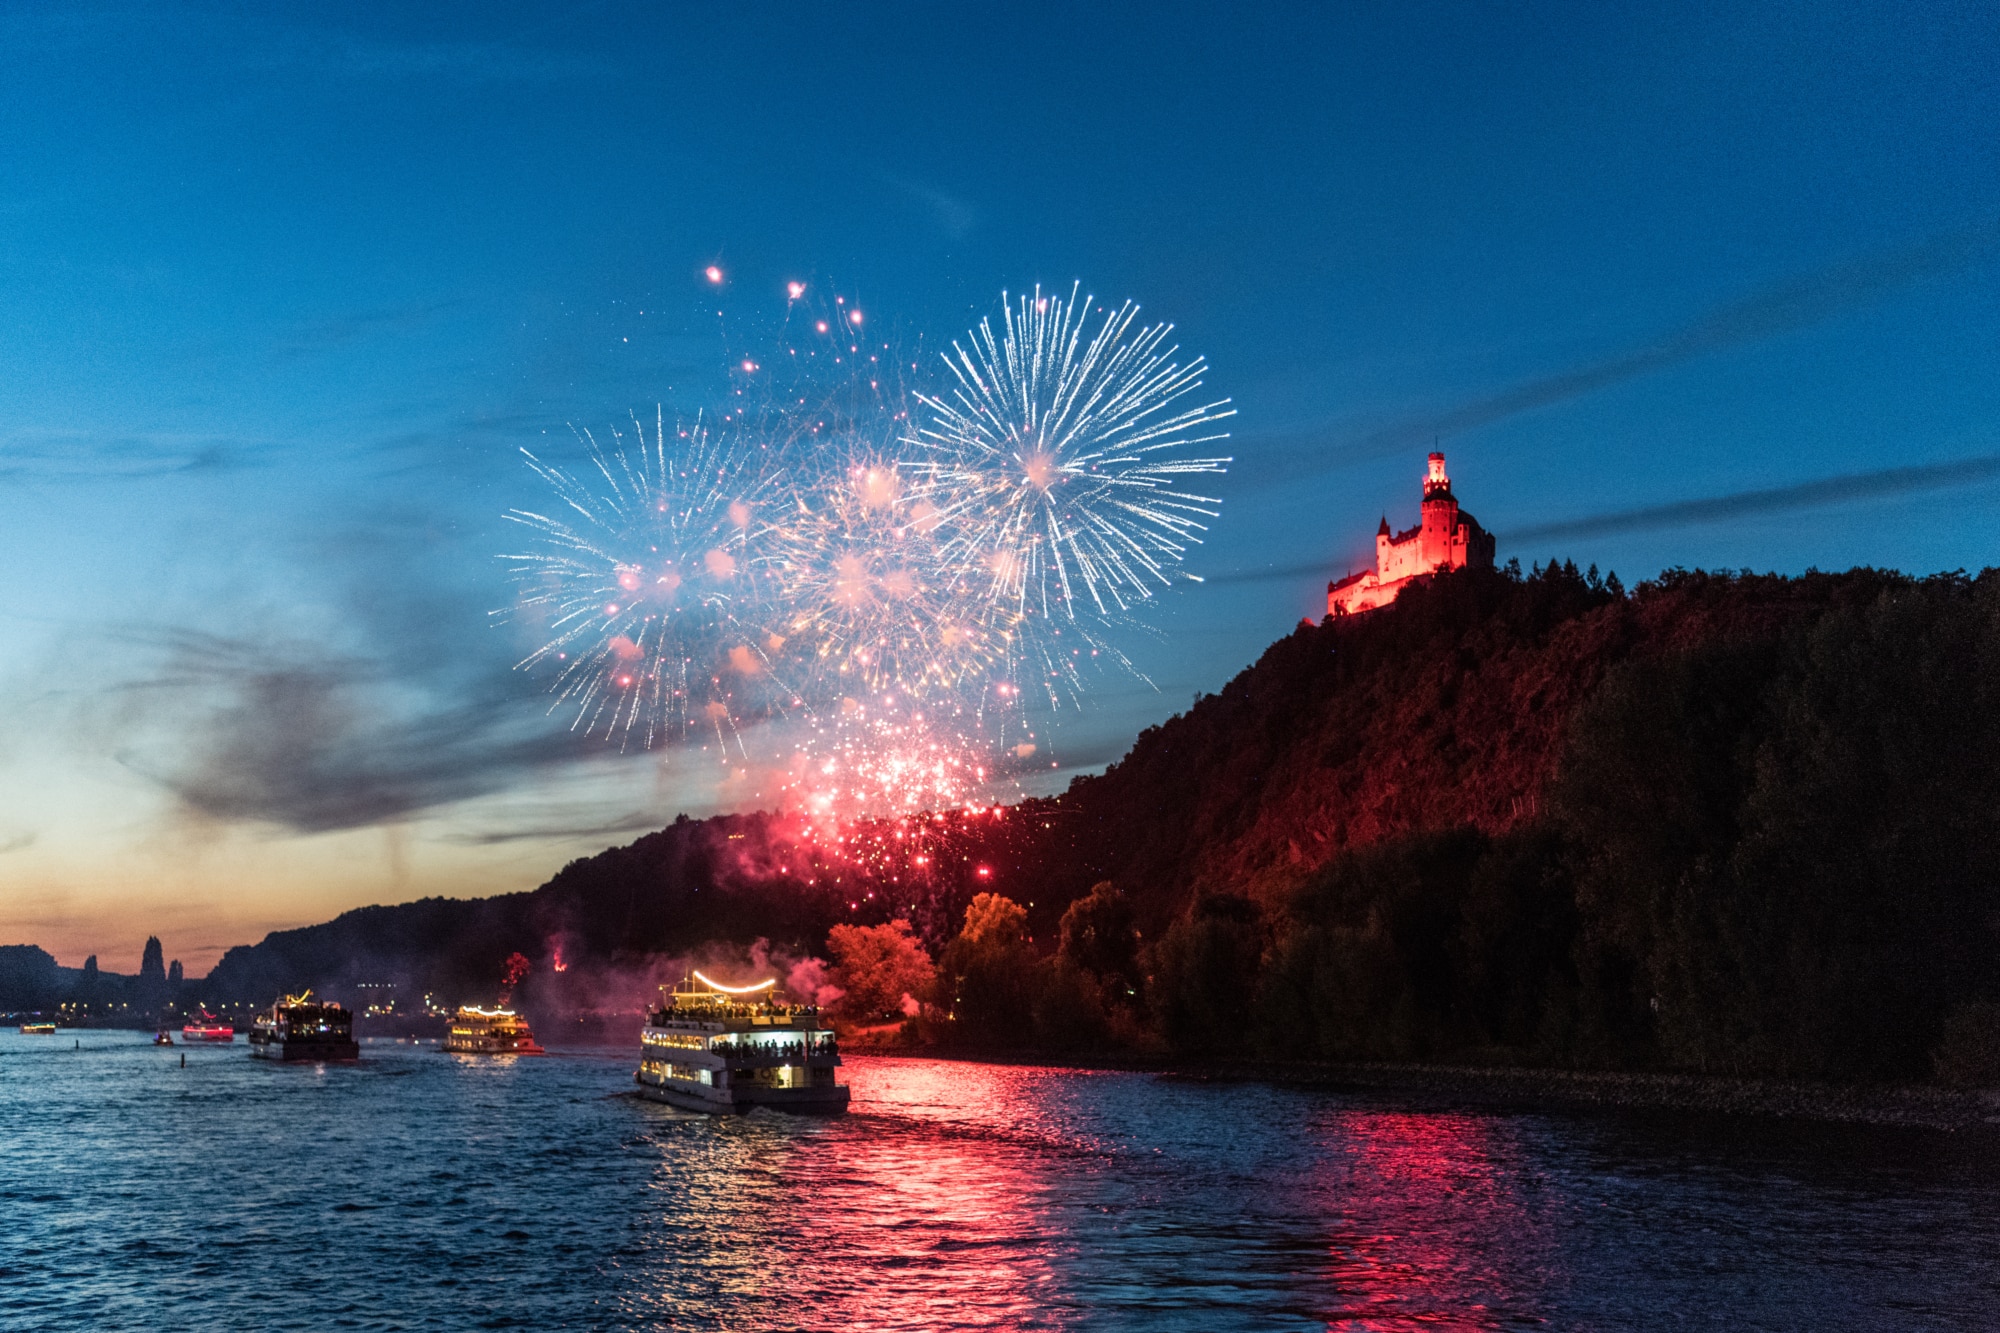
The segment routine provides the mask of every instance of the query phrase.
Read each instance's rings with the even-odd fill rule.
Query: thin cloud
[[[657,831],[664,823],[657,812],[635,811],[609,820],[556,825],[546,824],[445,835],[440,841],[473,846],[498,845],[520,841],[571,840],[587,838],[612,838],[629,834]]]
[[[1498,541],[1511,544],[1562,538],[1587,538],[1650,530],[1663,530],[1730,521],[1765,513],[1805,510],[1861,502],[1938,489],[1972,486],[2000,480],[2000,454],[1987,454],[1935,464],[1909,466],[1836,476],[1790,485],[1625,509],[1525,526],[1497,533]],[[1320,560],[1225,572],[1205,577],[1205,585],[1255,584],[1329,575],[1336,562]]]
[[[1911,285],[2000,259],[2000,220],[1989,220],[1771,285],[1714,311],[1641,347],[1533,380],[1442,412],[1415,417],[1364,436],[1339,450],[1343,463],[1392,454],[1534,410],[1549,407],[1721,351],[1819,324]]]
[[[1615,511],[1579,518],[1532,525],[1499,534],[1500,540],[1510,542],[1589,537],[1726,522],[1757,514],[1817,508],[1937,489],[1973,485],[2000,479],[2000,453],[1936,464],[1912,466],[1831,477],[1790,486],[1752,490],[1725,495]]]
[[[418,693],[384,661],[334,657],[310,644],[281,645],[180,631],[163,635],[169,650],[159,674],[127,684],[128,697],[144,697],[142,738],[116,752],[120,762],[170,791],[192,812],[211,821],[267,823],[301,834],[377,825],[505,788],[528,775],[579,759],[583,747],[567,731],[540,725],[538,710],[521,710],[512,682],[497,679]]]
[[[371,336],[413,331],[423,326],[440,314],[470,304],[464,297],[345,312],[322,319],[300,323],[276,340],[272,350],[280,357],[293,359],[305,357],[357,342]]]
[[[181,475],[214,474],[254,466],[263,461],[268,445],[239,439],[165,434],[100,435],[83,432],[19,432],[0,444],[0,482],[66,483],[141,480]]]
[[[259,628],[240,637],[190,628],[128,625],[105,632],[121,645],[122,682],[89,691],[92,703],[78,725],[108,728],[107,749],[129,768],[173,795],[191,818],[314,833],[394,822],[453,803],[504,791],[537,775],[603,752],[549,713],[535,681],[512,669],[519,644],[493,628],[488,558],[448,525],[415,509],[378,511],[312,534],[297,556],[290,602],[237,618]]]
[[[880,178],[927,208],[941,229],[953,240],[961,239],[975,227],[979,219],[979,212],[972,204],[952,194],[907,178],[884,172]]]
[[[2000,219],[1951,230],[1911,245],[1838,264],[1771,285],[1718,308],[1639,347],[1519,383],[1494,394],[1439,411],[1420,413],[1343,441],[1338,426],[1263,431],[1237,435],[1238,456],[1230,471],[1236,487],[1288,484],[1335,469],[1420,448],[1517,415],[1557,405],[1721,351],[1820,324],[1917,283],[1949,276],[2000,259]]]
[[[600,57],[561,49],[557,39],[566,31],[575,31],[578,20],[601,5],[571,6],[540,21],[516,25],[502,40],[429,42],[387,40],[341,31],[310,33],[281,28],[267,49],[269,65],[307,64],[348,78],[444,80],[465,84],[547,85],[607,77],[612,71]]]

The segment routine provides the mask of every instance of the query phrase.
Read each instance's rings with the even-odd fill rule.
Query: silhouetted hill
[[[558,937],[570,942],[572,961],[610,961],[758,935],[810,950],[833,921],[911,914],[935,945],[950,937],[969,894],[988,888],[1036,904],[1030,918],[1043,934],[1071,901],[1100,879],[1113,879],[1137,901],[1146,933],[1157,933],[1201,889],[1275,900],[1345,849],[1427,830],[1469,825],[1497,834],[1538,813],[1569,717],[1615,664],[1633,656],[1771,632],[1873,575],[1806,580],[1675,574],[1627,599],[1554,566],[1530,578],[1467,570],[1416,589],[1382,612],[1299,627],[1223,688],[1138,738],[1128,756],[1055,798],[1025,801],[996,819],[956,815],[864,823],[847,834],[865,853],[839,857],[812,827],[766,813],[688,821],[566,866],[533,893],[366,908],[230,951],[211,976],[232,993],[391,975],[479,987],[514,949],[542,959]],[[933,855],[926,869],[896,845],[898,830]]]
[[[1421,1056],[1501,1049],[1523,1059],[1796,1072],[1905,1072],[1926,1061],[1949,1008],[1994,990],[1994,884],[2000,872],[2000,786],[1981,746],[2000,739],[1996,576],[1914,579],[1868,570],[1796,578],[1673,572],[1630,593],[1563,565],[1531,574],[1459,570],[1368,614],[1299,627],[1218,692],[1138,737],[1127,757],[1061,795],[1000,811],[873,821],[836,834],[767,814],[688,821],[567,866],[530,895],[368,909],[229,953],[214,977],[243,992],[391,975],[425,987],[488,989],[507,951],[547,962],[558,942],[585,972],[760,936],[800,953],[818,952],[832,923],[909,916],[936,950],[952,937],[971,894],[990,889],[1021,901],[1045,952],[1067,905],[1108,879],[1131,901],[1143,939],[1234,930],[1220,956],[1265,978],[1258,993],[1311,1007],[1368,968],[1373,979],[1309,1045],[1318,1056]],[[1207,1038],[1162,994],[1153,1007],[1171,1042],[1196,1050]],[[1236,975],[1237,999],[1201,999],[1189,1009],[1251,1024],[1251,989]],[[1798,1009],[1783,1035],[1746,1014],[1760,1006]],[[1156,949],[1155,980],[1204,985]],[[1884,987],[1862,977],[1894,965],[1927,977]],[[1834,1052],[1856,1028],[1870,1032],[1865,1058]]]
[[[39,947],[24,944],[0,946],[0,1011],[26,1010],[52,1006],[68,996],[72,984],[53,957]]]

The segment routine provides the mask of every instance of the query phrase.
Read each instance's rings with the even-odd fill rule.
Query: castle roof
[[[1364,570],[1349,575],[1340,580],[1329,583],[1327,590],[1331,593],[1355,584],[1373,572]]]

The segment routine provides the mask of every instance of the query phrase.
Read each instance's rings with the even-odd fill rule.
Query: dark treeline
[[[1139,1028],[1180,1054],[1258,1059],[1472,1061],[1821,1078],[1990,1080],[2000,1075],[2000,575],[1912,580],[1865,571],[1790,581],[1673,574],[1619,604],[1611,619],[1642,621],[1654,599],[1718,603],[1706,626],[1612,665],[1573,711],[1535,813],[1493,832],[1466,821],[1346,849],[1282,893],[1256,897],[1211,884],[1186,903],[1157,940],[1110,951],[1108,968],[1062,941],[1010,988],[984,973],[941,991],[959,1041],[1101,1046]],[[1144,887],[1104,885],[1099,897],[1122,899]]]
[[[766,938],[799,954],[826,954],[829,930],[907,920],[937,967],[912,1031],[968,1047],[1075,1051],[1138,1048],[1214,1057],[1461,1060],[1862,1079],[2000,1074],[2000,773],[1995,772],[2000,574],[1913,579],[1869,570],[1787,577],[1672,572],[1631,591],[1564,564],[1534,571],[1458,571],[1367,615],[1299,627],[1221,691],[1141,737],[1107,772],[994,816],[956,815],[851,826],[837,848],[769,815],[686,822],[567,867],[532,895],[370,909],[231,953],[216,976],[247,990],[391,973],[432,986],[478,986],[510,951],[610,967],[715,941]]]

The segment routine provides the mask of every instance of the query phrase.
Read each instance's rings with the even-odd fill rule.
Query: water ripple
[[[403,1329],[1306,1329],[1727,1328],[1990,1329],[2000,1302],[2000,1170],[1990,1140],[1908,1132],[1628,1118],[1425,1112],[1293,1089],[1167,1083],[1147,1077],[906,1060],[852,1060],[855,1112],[839,1120],[692,1116],[628,1097],[631,1052],[571,1051],[535,1061],[479,1063],[378,1043],[356,1067],[270,1068],[235,1048],[156,1051],[138,1034],[85,1033],[81,1051],[0,1033],[0,1327],[12,1330]]]

